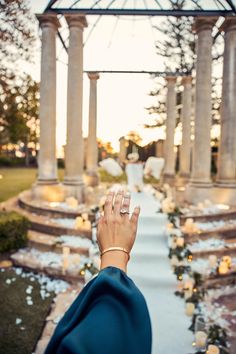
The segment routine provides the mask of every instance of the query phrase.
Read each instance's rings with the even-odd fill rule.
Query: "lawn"
[[[0,296],[1,300],[0,323],[0,350],[1,354],[32,354],[36,344],[41,334],[44,324],[44,322],[50,310],[52,300],[56,293],[51,292],[48,297],[43,300],[40,293],[41,287],[38,281],[32,276],[27,277],[23,274],[17,275],[13,269],[8,269],[4,271],[0,271]],[[27,298],[32,299],[27,301]],[[32,289],[30,293],[30,288]]]
[[[37,173],[37,169],[29,168],[0,168],[0,182],[0,202],[8,199],[16,195],[22,191],[30,188],[32,184],[36,179]],[[64,170],[59,168],[59,178],[62,179],[64,174]]]

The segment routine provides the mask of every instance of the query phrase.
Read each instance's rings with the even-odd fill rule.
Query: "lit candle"
[[[88,213],[82,213],[82,217],[84,221],[87,220],[88,220]]]
[[[187,316],[192,316],[194,312],[195,308],[195,307],[194,303],[189,302],[187,303],[186,304],[185,312]]]
[[[65,201],[68,206],[72,208],[77,208],[78,206],[78,200],[76,198],[72,197],[67,197]]]
[[[205,332],[201,331],[197,331],[195,334],[195,338],[196,346],[198,349],[204,349],[206,346],[207,338],[207,334]]]
[[[229,269],[230,267],[231,269],[232,261],[232,260],[230,256],[223,256],[222,259],[223,262],[227,263]]]
[[[207,354],[220,354],[220,351],[218,347],[214,345],[209,345],[207,349]]]
[[[217,256],[215,255],[209,255],[209,259],[208,257],[210,267],[213,268],[215,268],[217,264]]]
[[[90,220],[86,220],[85,222],[84,220],[83,227],[84,228],[87,230],[91,230],[91,221]]]
[[[187,290],[192,290],[194,285],[194,280],[192,279],[187,279],[184,284],[184,288]]]
[[[183,247],[184,245],[184,238],[182,237],[178,237],[176,241],[177,246],[179,247]]]
[[[64,275],[69,266],[69,260],[70,248],[68,246],[64,246],[62,249],[63,254],[62,255],[62,272]]]
[[[228,265],[226,262],[222,261],[221,260],[219,267],[219,274],[226,274],[228,271],[229,270]]]
[[[82,228],[83,226],[83,218],[81,216],[77,216],[79,217],[76,217],[74,227],[76,229]]]

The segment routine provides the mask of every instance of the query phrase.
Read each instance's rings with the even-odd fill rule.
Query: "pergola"
[[[225,41],[223,83],[221,118],[221,137],[217,183],[216,188],[220,190],[236,188],[236,145],[234,141],[236,130],[236,0],[186,0],[184,7],[180,10],[175,6],[170,7],[170,1],[146,0],[124,0],[121,5],[121,0],[50,0],[43,14],[37,15],[42,31],[42,46],[40,104],[40,142],[38,187],[58,184],[56,162],[56,141],[55,137],[56,115],[56,36],[58,36],[68,55],[67,141],[65,153],[66,171],[63,186],[67,195],[75,195],[79,200],[83,200],[83,163],[82,110],[83,76],[84,69],[83,62],[83,29],[88,26],[87,16],[98,16],[91,30],[95,30],[97,24],[103,16],[138,16],[189,16],[194,17],[194,30],[196,34],[197,46],[195,101],[195,137],[194,141],[192,167],[190,172],[190,124],[192,104],[192,86],[190,73],[182,78],[184,87],[182,119],[183,127],[183,137],[180,160],[180,174],[183,179],[190,180],[188,191],[189,198],[201,199],[205,196],[209,196],[209,187],[213,187],[210,174],[211,157],[210,135],[211,117],[212,30],[220,17],[225,18],[216,35],[223,31]],[[166,77],[168,90],[167,97],[167,111],[164,178],[169,182],[174,181],[175,169],[174,139],[176,103],[175,84],[177,74],[146,70],[133,72],[157,74]],[[90,82],[89,123],[89,134],[87,144],[87,174],[96,180],[97,156],[96,131],[96,110],[97,90],[96,85],[100,72],[122,73],[131,71],[107,70],[102,69],[95,72],[88,71]],[[69,46],[60,29],[60,17],[65,18],[69,28]]]

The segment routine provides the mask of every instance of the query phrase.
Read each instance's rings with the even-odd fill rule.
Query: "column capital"
[[[77,27],[82,29],[88,26],[87,20],[85,15],[75,14],[68,14],[70,15],[65,15],[65,18],[68,24],[69,28],[73,27]]]
[[[36,17],[38,20],[41,28],[50,27],[55,29],[56,30],[60,27],[60,23],[58,19],[56,14],[51,13],[47,13],[45,14],[36,14]]]
[[[215,24],[218,18],[219,17],[196,17],[195,21],[193,25],[193,31],[197,33],[198,33],[204,30],[211,30]]]
[[[184,85],[193,83],[192,82],[192,76],[188,75],[189,76],[183,76],[182,79],[182,84]]]
[[[236,17],[232,16],[228,16],[224,18],[226,19],[225,20],[221,26],[220,25],[219,31],[226,32],[233,30],[236,30]]]
[[[167,82],[168,86],[170,84],[175,84],[177,79],[177,77],[175,76],[166,76],[166,78],[165,78]]]
[[[88,72],[87,74],[89,79],[92,80],[98,80],[100,76],[98,72]]]

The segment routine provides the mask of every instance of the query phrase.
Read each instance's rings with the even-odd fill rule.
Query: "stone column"
[[[218,155],[218,168],[217,185],[223,187],[236,187],[236,114],[236,19],[233,17],[227,17],[220,29],[225,32],[224,38],[225,38],[224,58],[223,71],[223,87],[222,94],[221,117],[221,130],[220,147]]]
[[[96,72],[87,73],[90,80],[90,86],[89,109],[89,129],[87,143],[86,160],[87,176],[89,179],[89,185],[97,185],[99,180],[97,172],[98,158],[97,134],[97,81],[99,78],[99,74]]]
[[[164,156],[164,140],[160,139],[161,140],[156,141],[155,152],[155,156],[161,158],[165,157]]]
[[[184,89],[182,99],[182,105],[183,103],[182,110],[182,144],[180,147],[180,175],[181,179],[185,180],[189,179],[190,175],[190,171],[191,149],[191,127],[192,105],[192,76],[186,76],[182,78],[182,82]]]
[[[191,185],[198,187],[209,187],[211,184],[211,147],[210,143],[211,141],[210,137],[211,123],[211,100],[212,86],[211,82],[212,74],[212,28],[217,19],[213,18],[197,18],[195,24],[195,30],[197,34],[197,52],[196,75],[195,107],[195,120],[194,133],[193,156],[193,161],[191,179]]]
[[[175,91],[176,77],[167,77],[167,100],[166,104],[167,108],[166,127],[166,139],[164,145],[164,156],[165,160],[164,171],[164,180],[168,183],[173,183],[175,175],[175,159],[174,144],[174,140],[176,121],[176,93]]]
[[[82,124],[82,111],[83,89],[83,28],[87,26],[86,18],[82,15],[73,14],[65,16],[70,30],[69,38],[68,61],[68,77],[67,100],[67,141],[65,151],[65,166],[66,164],[64,184],[66,188],[67,195],[71,195],[77,197],[80,202],[83,198],[83,179],[82,179],[84,163]]]
[[[56,34],[57,30],[60,25],[56,15],[52,14],[39,14],[37,16],[42,32],[41,66],[40,98],[40,107],[39,111],[40,125],[40,135],[39,139],[40,147],[38,163],[38,176],[37,185],[48,185],[57,183],[57,171],[56,148]]]
[[[124,163],[125,159],[126,161],[126,156],[127,150],[125,137],[121,137],[119,140],[120,144],[119,155],[119,161],[120,163]]]

